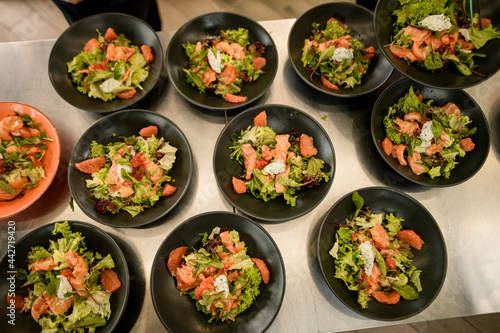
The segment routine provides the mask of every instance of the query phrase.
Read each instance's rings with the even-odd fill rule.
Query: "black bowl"
[[[443,187],[457,185],[464,182],[469,179],[478,172],[485,162],[489,152],[490,144],[490,133],[488,124],[484,114],[479,106],[469,94],[462,90],[441,89],[426,87],[409,79],[404,79],[394,83],[381,93],[375,104],[372,112],[371,125],[372,139],[384,161],[396,172],[403,177],[415,183],[426,186]],[[428,174],[417,175],[411,171],[410,166],[402,166],[394,157],[385,155],[381,143],[386,137],[383,123],[383,119],[387,114],[388,108],[397,102],[399,98],[405,95],[411,86],[419,90],[423,97],[423,101],[434,100],[433,105],[442,106],[451,101],[459,107],[463,115],[468,116],[472,122],[469,127],[477,127],[477,131],[470,137],[476,145],[474,149],[466,154],[464,158],[457,157],[458,165],[452,170],[448,179],[442,176],[431,179]]]
[[[258,23],[246,17],[234,13],[222,12],[216,12],[199,16],[186,23],[176,31],[169,44],[166,52],[168,75],[176,90],[187,100],[197,106],[213,110],[226,110],[238,108],[248,105],[262,96],[268,89],[275,78],[278,66],[278,56],[277,49],[269,33]],[[218,36],[221,30],[241,28],[248,29],[250,43],[259,42],[263,43],[266,48],[265,54],[266,64],[263,68],[264,73],[257,81],[250,83],[244,83],[241,91],[238,95],[247,96],[247,100],[242,103],[229,103],[220,96],[210,92],[200,93],[197,89],[186,82],[186,76],[182,68],[188,68],[189,60],[182,45],[189,41],[192,45],[199,41],[203,41],[209,37]]]
[[[141,110],[126,110],[111,114],[100,119],[90,126],[76,143],[71,154],[68,169],[68,180],[71,194],[74,200],[86,215],[96,221],[112,227],[136,227],[150,223],[166,215],[178,204],[187,191],[191,181],[193,170],[193,159],[190,146],[186,138],[180,129],[166,117],[149,111]],[[95,199],[86,185],[85,179],[91,179],[91,175],[81,173],[76,169],[75,164],[90,158],[90,145],[92,140],[105,145],[110,142],[120,141],[121,136],[137,135],[141,128],[151,125],[157,125],[159,130],[157,137],[164,137],[166,142],[177,148],[176,159],[171,173],[173,184],[177,189],[173,194],[167,197],[163,197],[150,208],[146,209],[135,217],[124,211],[114,214],[109,213],[105,214],[98,212],[95,207]]]
[[[129,288],[130,284],[128,266],[122,251],[115,241],[106,233],[102,230],[91,224],[77,221],[69,221],[72,232],[80,232],[85,238],[85,242],[88,249],[95,248],[98,252],[104,256],[111,254],[115,264],[114,270],[117,274],[122,284],[120,288],[112,294],[110,299],[111,305],[111,316],[106,326],[97,328],[96,332],[101,333],[114,331],[118,324],[126,308],[129,294]],[[39,227],[15,242],[15,267],[28,270],[25,260],[32,247],[37,246],[42,246],[47,248],[50,245],[49,240],[55,240],[62,237],[60,234],[52,235],[55,222]],[[30,315],[21,315],[16,310],[15,321],[15,325],[9,325],[5,324],[4,328],[10,327],[8,332],[19,332],[19,333],[40,331],[41,328]],[[7,278],[12,270],[11,253],[10,251],[0,260],[0,269],[3,278],[0,281],[0,292],[1,298],[3,301],[10,288],[10,282]],[[3,318],[7,318],[9,310],[5,304],[0,309],[0,313]],[[18,287],[25,281],[16,281],[15,285]]]
[[[495,74],[500,67],[500,39],[491,40],[482,48],[476,51],[479,53],[485,54],[487,58],[482,58],[474,57],[474,63],[479,66],[475,70],[485,76],[472,75],[466,76],[459,73],[453,64],[445,73],[433,73],[422,68],[415,64],[409,64],[403,59],[397,57],[389,51],[389,46],[393,32],[393,26],[396,21],[396,17],[392,15],[393,11],[401,8],[398,0],[379,0],[374,13],[375,32],[378,45],[384,55],[399,72],[415,81],[427,86],[444,89],[458,89],[473,86],[486,80]],[[500,6],[488,0],[479,0],[481,17],[491,19],[494,27],[500,28]]]
[[[335,242],[336,225],[345,225],[345,219],[354,213],[356,209],[352,201],[352,192],[344,196],[333,205],[321,223],[317,245],[318,260],[324,277],[331,290],[350,309],[363,316],[378,320],[401,320],[415,315],[427,308],[437,296],[444,282],[447,270],[447,253],[444,239],[438,225],[430,213],[418,201],[403,193],[393,189],[382,187],[369,187],[356,190],[364,200],[365,205],[369,205],[373,213],[392,213],[397,216],[405,219],[402,223],[403,228],[414,230],[425,242],[421,250],[413,250],[413,265],[422,271],[420,277],[423,290],[417,300],[409,301],[401,299],[399,303],[391,306],[379,303],[374,300],[369,301],[367,309],[362,309],[357,300],[357,293],[348,289],[343,281],[334,277],[335,270],[334,259],[328,254]]]
[[[214,174],[219,188],[229,203],[245,214],[257,219],[273,222],[280,222],[299,217],[311,211],[323,200],[332,185],[335,171],[335,155],[332,143],[327,133],[318,122],[304,112],[290,106],[269,104],[269,105],[255,106],[237,115],[223,130],[219,136],[215,146],[213,161]],[[325,163],[324,170],[330,180],[326,183],[322,182],[320,186],[312,189],[301,189],[297,194],[296,206],[291,208],[281,196],[267,202],[256,198],[251,193],[238,194],[233,190],[232,181],[233,176],[237,177],[243,173],[244,167],[229,156],[232,151],[228,147],[232,146],[231,135],[237,133],[253,124],[253,118],[262,110],[266,110],[267,118],[267,124],[278,134],[283,134],[298,131],[312,136],[318,153],[315,157],[322,159]]]
[[[59,95],[68,103],[78,108],[92,112],[103,113],[115,111],[126,108],[138,102],[146,96],[156,84],[160,77],[163,65],[163,50],[159,39],[154,30],[145,22],[140,19],[130,15],[118,13],[103,13],[84,18],[73,24],[62,33],[55,43],[50,54],[48,70],[51,83]],[[149,77],[141,84],[143,90],[138,89],[137,93],[130,99],[121,99],[117,98],[111,101],[104,102],[103,100],[92,98],[78,91],[76,86],[72,81],[67,69],[67,63],[80,53],[85,43],[92,38],[97,38],[97,28],[103,35],[109,26],[114,28],[117,34],[123,33],[133,45],[140,46],[145,44],[151,47],[154,59],[150,64]]]
[[[319,5],[307,11],[298,18],[293,25],[289,34],[288,41],[288,54],[294,69],[302,80],[308,85],[321,92],[332,96],[349,98],[364,95],[374,91],[386,82],[394,70],[391,64],[379,53],[381,53],[376,44],[376,40],[373,28],[373,13],[367,9],[355,4],[338,2],[336,3],[328,3]],[[312,82],[310,79],[311,72],[304,67],[301,60],[302,52],[304,45],[304,41],[309,38],[313,22],[319,23],[322,28],[326,27],[326,21],[332,16],[344,24],[351,30],[350,35],[363,43],[365,47],[374,46],[376,51],[376,57],[373,58],[367,74],[362,78],[362,84],[351,88],[346,88],[340,87],[339,91],[333,91],[325,87],[321,82],[319,76],[315,75]]]
[[[249,219],[240,215],[228,212],[209,212],[192,217],[175,228],[167,237],[160,246],[154,258],[151,273],[151,295],[156,312],[164,326],[172,332],[263,332],[271,325],[278,313],[283,300],[285,289],[285,271],[283,261],[279,249],[271,237],[261,226]],[[188,295],[181,296],[176,286],[175,278],[171,276],[167,269],[167,260],[170,252],[180,246],[187,246],[191,248],[201,248],[201,238],[199,233],[210,232],[217,226],[223,231],[233,229],[239,232],[241,240],[245,242],[248,249],[247,253],[252,257],[263,258],[270,272],[270,282],[260,286],[260,294],[249,308],[237,316],[234,322],[221,323],[220,321],[208,323],[210,316],[198,311],[194,301]]]

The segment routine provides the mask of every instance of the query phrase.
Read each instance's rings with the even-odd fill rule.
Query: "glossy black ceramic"
[[[428,186],[443,187],[457,185],[464,182],[472,177],[480,170],[487,158],[490,146],[490,133],[488,124],[484,114],[479,106],[469,94],[462,90],[455,90],[426,87],[409,79],[404,79],[394,83],[385,90],[378,98],[373,108],[371,120],[371,126],[372,138],[377,150],[384,161],[397,173],[410,181],[421,185]],[[408,91],[411,86],[419,90],[423,97],[423,101],[433,100],[433,105],[439,106],[443,106],[449,102],[455,103],[460,109],[463,115],[468,116],[472,122],[468,126],[471,128],[476,127],[477,131],[470,136],[476,147],[462,158],[457,157],[458,163],[450,173],[450,177],[447,179],[442,176],[431,179],[428,174],[415,175],[409,166],[403,166],[394,158],[385,154],[382,147],[381,143],[386,137],[383,121],[388,112],[388,108],[397,103],[398,99],[404,96]]]
[[[335,234],[338,229],[337,225],[343,225],[348,217],[354,214],[356,209],[352,199],[352,192],[345,195],[332,206],[321,223],[317,244],[318,261],[327,284],[336,296],[348,307],[354,312],[371,319],[392,321],[405,319],[415,315],[427,308],[438,295],[444,282],[447,271],[447,252],[443,236],[437,223],[427,209],[411,197],[399,191],[383,187],[369,187],[356,190],[364,200],[364,204],[369,206],[374,213],[392,213],[398,217],[405,218],[402,223],[403,229],[412,229],[421,237],[424,242],[421,250],[413,250],[413,265],[422,271],[420,277],[422,289],[419,299],[410,301],[402,299],[395,305],[386,305],[373,300],[369,301],[367,309],[362,309],[357,300],[357,292],[348,290],[343,280],[334,277],[335,271],[334,258],[328,254],[335,242]]]
[[[261,226],[249,219],[240,215],[228,212],[208,212],[193,217],[182,223],[171,232],[161,244],[154,258],[151,273],[151,295],[154,307],[163,325],[171,332],[263,332],[272,324],[280,309],[283,300],[285,289],[285,272],[282,257],[277,246],[271,237]],[[200,233],[210,233],[214,227],[220,227],[222,231],[235,230],[239,232],[240,238],[247,246],[247,254],[251,257],[261,258],[266,264],[270,272],[270,280],[268,284],[260,284],[260,294],[249,308],[237,316],[234,322],[216,322],[208,323],[210,316],[201,312],[196,309],[195,301],[185,295],[181,296],[179,291],[176,287],[176,279],[170,275],[167,269],[167,262],[169,254],[172,250],[180,246],[187,246],[191,248],[198,248],[202,246]]]
[[[274,80],[278,66],[278,58],[277,49],[269,33],[258,23],[244,16],[238,14],[225,12],[214,12],[197,17],[186,23],[176,31],[169,44],[166,54],[169,78],[176,89],[185,99],[197,106],[213,110],[228,110],[243,107],[259,99],[268,89]],[[265,73],[254,82],[248,83],[243,83],[241,92],[236,95],[246,96],[247,100],[242,103],[228,103],[222,97],[210,92],[200,93],[198,89],[190,85],[186,80],[186,75],[182,68],[188,68],[189,60],[182,45],[188,42],[195,45],[197,41],[203,41],[208,38],[219,36],[221,30],[241,28],[248,29],[250,43],[259,42],[263,43],[266,49],[264,56],[266,64],[262,69]]]
[[[122,251],[115,241],[104,231],[91,224],[72,220],[68,221],[73,232],[80,232],[85,238],[85,242],[88,249],[94,248],[103,256],[111,255],[115,264],[114,270],[117,274],[122,284],[120,288],[112,294],[110,299],[111,307],[111,316],[106,326],[98,328],[95,331],[99,333],[111,332],[115,330],[126,308],[129,294],[129,273],[127,263]],[[56,240],[63,236],[60,234],[52,235],[55,223],[51,223],[35,229],[20,239],[15,241],[15,267],[27,270],[27,266],[25,260],[32,247],[37,246],[49,247],[49,240]],[[41,331],[41,328],[35,321],[29,313],[24,315],[20,314],[16,309],[15,314],[15,325],[7,325],[8,315],[10,311],[4,302],[0,308],[0,314],[5,321],[3,326],[9,332],[18,332],[20,333]],[[10,287],[9,272],[12,271],[10,256],[13,252],[8,252],[2,259],[0,263],[0,268],[2,279],[0,279],[0,294],[3,303]],[[15,287],[21,286],[25,281],[19,281],[15,280]],[[21,288],[20,293],[25,292]]]
[[[163,65],[163,51],[159,38],[153,29],[145,22],[140,19],[130,15],[118,13],[104,13],[91,16],[80,20],[73,24],[64,31],[55,43],[50,54],[48,68],[50,80],[57,93],[68,103],[80,109],[93,112],[104,113],[120,110],[133,105],[143,99],[156,84],[160,77]],[[113,27],[117,34],[123,33],[127,39],[131,40],[132,45],[140,46],[145,44],[151,47],[154,59],[150,64],[149,76],[141,85],[143,89],[137,89],[137,93],[131,99],[122,99],[116,98],[110,101],[105,101],[87,96],[77,90],[77,85],[73,83],[67,68],[67,63],[82,51],[83,47],[87,41],[98,36],[97,30],[104,34],[109,27]]]
[[[230,204],[243,213],[254,218],[271,222],[281,222],[301,216],[311,211],[324,199],[332,185],[336,166],[334,148],[328,135],[319,123],[306,113],[290,106],[270,104],[268,105],[256,106],[244,111],[231,120],[218,137],[215,147],[213,161],[214,174],[219,188]],[[302,189],[296,192],[297,198],[296,207],[291,207],[282,196],[266,202],[256,198],[251,193],[237,194],[232,188],[232,177],[238,177],[243,174],[244,167],[229,156],[232,151],[229,147],[233,145],[231,138],[232,134],[239,133],[249,126],[253,126],[253,118],[264,109],[267,113],[267,125],[273,129],[276,134],[285,134],[297,131],[310,135],[314,141],[314,145],[319,152],[315,157],[324,160],[324,171],[330,179],[327,183],[322,182],[320,186],[312,189]]]
[[[349,3],[336,2],[323,4],[314,7],[307,11],[298,18],[293,25],[289,34],[288,41],[288,52],[290,60],[299,77],[307,84],[320,92],[337,97],[355,97],[367,94],[375,90],[385,83],[392,73],[393,69],[392,65],[381,55],[381,51],[377,45],[373,25],[373,13],[364,7],[355,4]],[[320,29],[326,28],[326,22],[331,17],[335,18],[345,25],[350,29],[350,35],[363,43],[365,47],[374,46],[376,51],[376,57],[372,58],[372,61],[367,73],[362,80],[362,84],[351,88],[343,88],[342,85],[338,91],[334,91],[327,88],[322,84],[319,76],[314,74],[312,82],[310,79],[311,72],[303,66],[301,58],[305,40],[309,38],[312,28],[312,23],[320,23]]]
[[[87,129],[75,145],[71,154],[68,169],[68,181],[72,197],[85,214],[94,220],[109,226],[118,227],[135,227],[144,225],[157,220],[169,213],[180,201],[185,194],[190,184],[193,171],[193,158],[189,143],[181,130],[166,117],[146,110],[126,110],[113,113],[98,120]],[[76,169],[75,164],[91,158],[90,145],[93,141],[105,145],[111,142],[120,141],[120,136],[128,136],[137,135],[141,129],[151,125],[158,126],[158,137],[164,137],[166,142],[178,149],[176,153],[176,160],[172,169],[169,174],[172,178],[172,185],[176,187],[176,191],[168,197],[163,197],[153,206],[146,209],[135,217],[124,211],[114,214],[108,213],[104,214],[97,211],[95,207],[95,199],[90,191],[86,186],[86,179],[91,179],[91,175],[82,173]]]
[[[398,0],[379,0],[375,9],[374,18],[375,32],[379,48],[383,54],[398,71],[409,78],[424,85],[444,89],[458,89],[473,86],[486,80],[495,74],[500,67],[500,39],[491,40],[483,48],[474,51],[487,56],[484,58],[474,57],[474,63],[479,66],[475,70],[484,76],[474,75],[465,76],[459,73],[455,66],[451,65],[447,71],[443,73],[433,73],[415,64],[408,64],[406,60],[397,57],[389,51],[389,46],[393,32],[393,26],[396,21],[396,16],[392,15],[393,11],[401,8]],[[480,12],[482,17],[491,19],[494,27],[500,29],[500,7],[497,1],[483,0],[479,0]],[[477,12],[477,8],[474,4],[474,12]]]

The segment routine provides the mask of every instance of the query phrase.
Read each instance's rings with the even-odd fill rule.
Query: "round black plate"
[[[213,110],[228,110],[242,107],[251,103],[261,97],[268,89],[274,80],[278,66],[278,58],[277,49],[269,33],[258,23],[244,16],[232,13],[221,12],[207,14],[197,17],[186,23],[175,33],[170,42],[166,52],[168,73],[171,81],[178,92],[191,103],[200,107]],[[259,42],[263,43],[266,48],[265,54],[266,64],[263,68],[264,73],[257,81],[250,83],[243,83],[241,92],[237,95],[246,96],[247,100],[242,103],[228,103],[221,97],[210,92],[200,93],[197,89],[186,82],[186,76],[182,68],[188,68],[188,58],[182,45],[189,41],[192,45],[199,41],[203,41],[209,37],[218,36],[221,30],[241,28],[248,28],[250,43]]]
[[[485,54],[485,58],[474,57],[474,63],[479,66],[475,70],[485,76],[472,75],[468,76],[460,74],[453,64],[445,73],[433,73],[422,68],[415,64],[409,64],[403,59],[397,57],[389,51],[388,45],[391,43],[391,38],[393,35],[393,26],[396,21],[396,17],[392,14],[395,9],[402,9],[398,0],[379,0],[374,13],[374,18],[375,32],[378,45],[384,55],[399,72],[415,81],[427,86],[445,89],[456,89],[468,87],[478,84],[486,80],[495,74],[500,67],[500,39],[491,40],[482,48],[475,52]],[[489,0],[479,0],[481,17],[491,19],[494,27],[500,29],[500,6],[496,3]],[[477,8],[473,11],[477,12]]]
[[[237,115],[223,130],[219,136],[215,146],[213,161],[214,172],[217,183],[224,196],[232,205],[245,214],[258,219],[273,222],[281,222],[302,216],[316,207],[327,194],[333,182],[335,170],[335,155],[333,146],[328,135],[321,125],[304,112],[290,106],[269,104],[269,105],[255,106]],[[322,182],[320,186],[312,189],[302,189],[295,194],[298,196],[295,207],[288,206],[282,196],[266,202],[256,198],[251,193],[238,194],[233,190],[232,177],[243,174],[244,167],[229,156],[232,151],[228,147],[232,146],[231,136],[234,132],[239,134],[241,130],[253,125],[253,118],[263,110],[267,113],[267,124],[278,134],[285,134],[294,131],[298,131],[312,136],[318,153],[315,157],[322,159],[325,163],[324,171],[330,178],[328,182]]]
[[[404,79],[394,83],[390,86],[380,95],[375,104],[372,112],[371,125],[372,139],[379,153],[387,164],[401,176],[417,184],[428,186],[443,187],[456,185],[464,182],[469,179],[478,172],[485,162],[489,152],[490,144],[490,136],[488,124],[484,114],[479,106],[472,98],[469,94],[462,90],[457,90],[441,89],[426,87],[409,79]],[[474,149],[466,154],[464,158],[457,157],[459,164],[452,170],[449,178],[442,177],[438,177],[431,179],[428,174],[417,175],[411,171],[410,166],[403,166],[394,158],[385,154],[382,147],[381,142],[386,138],[385,129],[383,125],[383,119],[387,114],[388,108],[397,102],[399,98],[403,97],[408,91],[411,86],[419,90],[423,97],[423,101],[434,100],[433,105],[442,106],[451,101],[459,107],[463,115],[469,116],[472,123],[468,125],[470,128],[477,127],[477,132],[470,136],[474,143],[476,144]]]
[[[144,98],[155,85],[160,77],[163,65],[163,50],[159,39],[154,30],[145,22],[133,16],[119,13],[103,13],[84,18],[75,23],[65,30],[55,43],[50,54],[48,68],[50,80],[57,93],[68,103],[78,108],[88,111],[102,113],[111,112],[129,107]],[[132,44],[139,47],[144,44],[151,47],[154,59],[150,64],[149,77],[141,84],[143,90],[137,89],[137,93],[131,99],[122,99],[116,98],[111,101],[104,102],[103,100],[90,97],[78,91],[67,70],[67,63],[79,54],[87,41],[98,36],[96,29],[104,34],[109,27],[114,28],[117,34],[123,33]]]
[[[111,114],[98,120],[88,128],[75,145],[71,154],[68,169],[68,181],[72,197],[85,214],[96,221],[112,227],[136,227],[150,223],[166,215],[176,206],[185,194],[190,184],[193,171],[193,159],[190,146],[186,138],[179,128],[166,117],[146,110],[126,110]],[[91,175],[84,174],[76,169],[75,164],[90,158],[90,145],[93,140],[104,145],[110,142],[120,141],[121,136],[137,135],[142,128],[152,125],[157,125],[159,129],[157,137],[162,137],[173,146],[177,148],[176,159],[171,173],[173,184],[177,189],[172,195],[162,198],[153,206],[134,217],[124,211],[114,214],[102,214],[95,209],[95,200],[91,192],[86,186],[85,179],[91,179]]]
[[[240,215],[228,212],[208,212],[193,217],[182,223],[171,232],[159,247],[153,262],[151,274],[151,293],[154,307],[163,325],[171,332],[263,332],[271,325],[278,313],[283,300],[285,288],[285,272],[281,255],[277,246],[269,234],[260,226],[251,220]],[[210,316],[197,310],[194,300],[185,295],[181,296],[176,286],[175,278],[170,275],[166,265],[169,254],[172,250],[180,246],[188,246],[192,248],[201,248],[201,238],[200,233],[206,232],[210,233],[217,226],[224,230],[234,230],[239,232],[241,240],[245,242],[250,256],[260,258],[264,260],[270,272],[270,283],[261,285],[260,294],[252,305],[245,311],[237,316],[234,322],[223,323],[219,321],[208,323]]]
[[[372,319],[383,320],[399,320],[411,317],[427,308],[437,296],[444,282],[447,270],[447,253],[444,239],[438,225],[430,213],[418,202],[409,196],[397,190],[381,187],[369,187],[356,190],[364,200],[365,205],[369,206],[374,213],[391,213],[406,220],[402,222],[403,228],[414,230],[425,242],[421,250],[413,250],[413,265],[423,272],[420,276],[422,288],[419,299],[412,301],[402,299],[398,304],[389,306],[372,300],[368,303],[368,308],[363,310],[357,302],[357,292],[348,290],[343,281],[334,277],[334,258],[328,254],[335,242],[336,225],[345,225],[345,219],[354,213],[356,209],[351,198],[353,192],[345,195],[334,204],[323,220],[319,232],[317,250],[319,264],[326,282],[337,297],[350,309],[361,315]]]
[[[317,90],[326,94],[338,97],[356,97],[372,92],[384,84],[393,72],[393,68],[389,62],[380,54],[380,50],[377,46],[373,26],[373,13],[364,7],[355,4],[347,3],[327,3],[314,7],[303,14],[297,19],[291,29],[288,39],[288,49],[289,57],[294,68],[301,79],[307,84]],[[351,30],[350,35],[363,43],[365,47],[374,46],[376,51],[376,57],[373,58],[367,74],[362,78],[362,84],[349,89],[341,87],[338,91],[333,91],[325,87],[321,82],[319,76],[315,75],[312,82],[310,79],[311,72],[304,67],[301,60],[304,41],[309,38],[313,22],[319,23],[323,30],[326,26],[326,21],[333,16],[344,24]]]
[[[104,256],[111,254],[115,264],[114,270],[117,274],[122,284],[119,290],[113,293],[110,300],[111,304],[111,316],[106,326],[96,329],[97,333],[111,332],[116,328],[126,308],[129,294],[129,273],[126,260],[120,248],[114,240],[106,233],[102,230],[91,224],[77,221],[69,221],[72,232],[80,232],[85,237],[85,241],[87,248],[96,248],[98,252]],[[32,247],[37,246],[42,246],[47,248],[50,245],[49,240],[55,240],[62,237],[60,234],[52,235],[55,223],[51,223],[38,228],[34,230],[16,242],[15,247],[15,267],[27,269],[25,260]],[[15,325],[10,325],[4,324],[3,327],[9,326],[9,332],[17,332],[21,333],[30,332],[37,332],[42,329],[35,321],[30,314],[22,315],[16,309]],[[10,267],[10,258],[7,253],[2,259],[0,263],[0,269],[3,278],[0,281],[0,295],[3,303],[10,287],[10,282],[6,278],[10,275],[6,272],[13,271]],[[4,302],[0,310],[0,314],[5,321],[7,320],[8,309]],[[16,281],[16,287],[22,285],[23,281]]]

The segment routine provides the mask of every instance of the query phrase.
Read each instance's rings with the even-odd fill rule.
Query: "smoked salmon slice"
[[[313,143],[313,138],[306,134],[302,133],[300,137],[299,146],[299,150],[301,155],[306,157],[315,156],[318,152]]]
[[[244,164],[246,172],[246,180],[249,180],[252,176],[253,171],[256,167],[257,161],[257,155],[255,150],[251,144],[247,143],[242,145],[241,144],[242,154],[242,155],[244,159]]]

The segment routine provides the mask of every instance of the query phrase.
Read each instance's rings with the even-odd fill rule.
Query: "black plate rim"
[[[141,109],[129,109],[125,110],[121,110],[98,119],[93,124],[88,127],[75,144],[75,148],[82,139],[98,124],[105,121],[109,118],[118,117],[124,113],[141,112],[147,113],[151,115],[163,118],[165,120],[176,129],[185,142],[187,149],[186,153],[187,153],[189,157],[187,174],[188,174],[185,188],[178,200],[167,209],[153,219],[138,223],[133,223],[125,225],[119,225],[119,226],[102,219],[95,219],[93,215],[88,212],[80,202],[75,194],[79,185],[72,183],[71,178],[72,168],[74,168],[73,157],[74,155],[72,150],[68,166],[68,184],[70,191],[72,197],[82,211],[90,218],[105,225],[116,228],[131,228],[140,227],[157,221],[164,217],[174,209],[181,201],[188,191],[193,177],[194,168],[192,151],[189,142],[179,126],[178,126],[167,117],[158,113],[152,111]],[[125,214],[124,210],[117,214]],[[154,209],[154,206],[149,209]]]
[[[348,308],[359,315],[372,319],[386,321],[394,321],[406,319],[414,316],[420,313],[429,307],[437,297],[441,291],[447,276],[448,266],[448,252],[444,237],[438,223],[427,209],[427,208],[414,198],[399,190],[393,188],[382,186],[368,186],[354,190],[340,197],[329,209],[321,221],[316,244],[317,260],[324,280],[334,295]],[[430,298],[425,306],[419,309],[418,311],[401,316],[390,318],[382,318],[372,314],[367,310],[361,310],[361,308],[353,308],[343,299],[339,296],[337,294],[333,287],[329,283],[322,265],[320,256],[322,252],[320,243],[322,232],[329,217],[334,208],[343,201],[351,198],[352,194],[357,191],[361,196],[361,193],[369,191],[384,191],[391,192],[404,198],[411,201],[422,209],[431,219],[435,225],[439,235],[443,242],[444,258],[443,268],[444,272],[435,294]]]
[[[98,328],[96,332],[103,332],[100,330],[105,330],[109,332],[113,332],[120,322],[125,312],[127,306],[130,290],[130,278],[128,264],[122,250],[115,240],[106,232],[97,226],[87,222],[72,220],[62,220],[53,222],[40,226],[26,234],[16,241],[16,247],[18,247],[24,243],[28,237],[40,232],[41,230],[51,232],[53,230],[55,223],[62,223],[66,221],[72,226],[73,225],[95,230],[96,232],[100,234],[109,241],[109,244],[116,249],[119,255],[119,258],[123,265],[125,273],[125,281],[121,284],[125,286],[125,294],[123,303],[119,311],[118,316],[113,326],[104,325],[104,328]],[[7,260],[8,252],[0,259],[0,264]],[[112,259],[116,262],[116,257]],[[88,236],[83,234],[84,238]],[[53,234],[51,238],[56,237]]]
[[[493,76],[500,70],[500,66],[486,74],[486,78],[478,77],[476,81],[473,81],[467,84],[463,84],[458,86],[452,86],[440,85],[436,83],[437,81],[431,79],[427,80],[422,80],[418,78],[411,76],[395,62],[390,56],[388,51],[386,51],[387,47],[382,43],[378,37],[378,33],[377,32],[378,28],[377,21],[378,14],[382,5],[381,3],[389,0],[378,0],[374,12],[373,20],[375,32],[377,43],[384,56],[397,71],[406,77],[409,78],[418,83],[429,87],[441,89],[448,89],[452,90],[459,89],[463,89],[475,86],[482,83],[488,79]],[[413,64],[412,64],[412,66],[418,66]],[[391,13],[391,17],[393,16]],[[455,70],[454,68],[451,70]]]
[[[162,44],[155,30],[146,22],[140,19],[135,16],[123,13],[113,12],[95,14],[84,18],[70,26],[58,37],[53,46],[49,55],[48,62],[48,75],[53,88],[63,100],[74,107],[81,109],[88,112],[99,113],[104,114],[125,109],[143,100],[148,94],[157,84],[161,76],[161,73],[164,65],[164,53]],[[158,45],[159,49],[157,53],[160,57],[159,63],[160,67],[154,77],[148,76],[147,80],[152,79],[150,89],[139,90],[140,95],[135,99],[124,102],[123,105],[119,105],[101,110],[97,110],[90,108],[85,105],[80,105],[61,93],[59,87],[54,80],[52,73],[53,67],[54,65],[52,60],[55,55],[56,47],[60,47],[62,44],[62,37],[70,34],[74,30],[83,25],[88,21],[91,21],[101,16],[102,17],[122,17],[141,23],[152,32]],[[71,81],[71,82],[76,90],[76,85]],[[85,96],[90,99],[93,97]],[[71,62],[71,59],[66,60]],[[106,103],[103,100],[102,103]]]
[[[323,89],[306,78],[300,73],[298,66],[292,59],[292,51],[291,47],[292,43],[291,38],[294,30],[302,18],[311,12],[312,12],[324,7],[329,7],[333,5],[337,7],[351,7],[361,11],[364,11],[373,16],[373,12],[362,6],[355,3],[341,2],[336,2],[332,3],[323,3],[309,9],[300,15],[294,22],[290,30],[287,40],[287,46],[288,58],[298,77],[310,87],[317,91],[333,97],[344,98],[357,98],[372,93],[381,87],[389,78],[393,74],[394,67],[390,62],[386,62],[391,65],[386,75],[385,79],[380,82],[370,89],[355,94],[335,92],[327,89],[328,88]],[[387,61],[383,56],[380,61]],[[380,49],[377,54],[381,54]],[[342,88],[346,91],[346,88]]]
[[[154,269],[157,264],[157,259],[165,256],[164,249],[170,237],[173,237],[179,229],[195,220],[208,216],[214,215],[215,216],[221,214],[240,219],[246,223],[249,223],[263,232],[273,246],[279,259],[281,273],[283,277],[279,304],[275,311],[273,318],[262,330],[263,333],[269,328],[276,318],[282,306],[286,290],[286,275],[285,264],[279,248],[269,232],[268,232],[259,224],[247,217],[236,213],[225,211],[207,211],[209,212],[200,213],[190,217],[185,220],[177,226],[167,235],[159,246],[157,251],[153,259],[150,276],[150,289],[153,306],[158,317],[161,322],[168,331],[169,327],[160,314],[160,310],[158,308],[157,302],[154,291],[154,285],[153,281],[155,277]],[[191,244],[187,244],[188,246],[192,246]],[[181,297],[187,297],[186,295]]]
[[[425,173],[417,177],[420,179],[415,179],[401,172],[392,165],[379,145],[379,141],[375,136],[374,128],[381,125],[374,123],[375,114],[374,110],[378,107],[384,97],[392,92],[392,90],[400,86],[408,86],[408,88],[412,85],[417,87],[435,89],[444,91],[445,93],[452,90],[430,87],[429,87],[405,77],[402,79],[393,83],[389,86],[380,94],[375,103],[372,110],[370,122],[371,134],[372,139],[377,151],[384,162],[389,166],[391,170],[395,172],[402,177],[409,181],[422,186],[440,188],[455,186],[463,183],[469,180],[479,172],[485,163],[489,154],[491,143],[491,134],[486,117],[480,106],[471,95],[464,90],[460,89],[456,89],[453,91],[458,91],[466,97],[473,101],[474,105],[478,110],[477,116],[482,119],[482,120],[485,125],[485,136],[487,137],[487,141],[485,149],[486,153],[483,158],[477,169],[466,177],[460,180],[452,182],[447,180],[443,177],[439,177],[433,180]],[[398,96],[397,98],[393,98],[395,104],[398,98],[403,96]],[[453,171],[452,169],[450,178],[453,179]]]
[[[174,47],[173,43],[169,43],[166,50],[166,60],[168,71],[168,76],[171,83],[179,95],[183,97],[188,102],[198,107],[209,110],[218,111],[240,109],[248,106],[258,100],[268,91],[275,79],[279,65],[279,59],[276,45],[270,33],[258,22],[244,15],[225,11],[217,11],[203,14],[202,14],[188,21],[175,32],[171,39],[172,40],[188,26],[194,22],[202,18],[217,15],[227,15],[236,17],[246,21],[250,21],[264,31],[272,43],[272,47],[276,50],[275,55],[275,59],[276,65],[272,72],[267,72],[264,74],[270,78],[269,85],[253,98],[241,103],[230,103],[226,106],[208,106],[190,99],[180,89],[172,77],[170,69],[169,54],[171,53],[171,49]]]
[[[240,208],[225,192],[216,173],[216,153],[213,154],[212,166],[217,185],[220,191],[228,203],[242,213],[252,218],[268,222],[276,223],[285,222],[302,216],[314,210],[325,198],[330,190],[334,180],[337,165],[335,151],[332,141],[327,132],[320,123],[307,113],[295,107],[283,104],[265,104],[263,105],[258,105],[247,109],[235,116],[224,128],[220,133],[214,147],[214,151],[216,150],[222,140],[226,130],[232,122],[233,122],[249,113],[257,111],[261,109],[266,110],[272,108],[284,108],[299,112],[310,119],[324,134],[332,151],[333,160],[332,161],[332,173],[328,182],[321,185],[325,187],[325,193],[320,200],[310,207],[302,212],[287,217],[279,218],[275,218],[259,215],[245,209]],[[293,209],[297,207],[291,207],[284,203],[284,207]],[[250,193],[246,193],[243,195],[247,195]],[[300,199],[300,194],[298,200]]]

